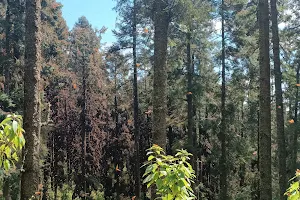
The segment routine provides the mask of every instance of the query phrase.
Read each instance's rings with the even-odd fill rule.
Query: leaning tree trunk
[[[25,37],[25,58],[24,81],[24,128],[26,132],[24,135],[25,137],[26,143],[24,151],[24,171],[21,178],[21,200],[29,200],[38,190],[38,186],[40,182],[40,176],[39,165],[40,159],[39,154],[40,148],[40,127],[41,123],[40,108],[40,95],[39,91],[40,79],[41,61],[40,57],[41,53],[40,24],[40,20],[41,0],[26,0],[26,15],[25,24],[26,28]]]
[[[261,200],[272,200],[272,187],[271,164],[271,120],[270,97],[270,67],[269,44],[269,11],[268,0],[259,0],[258,9],[259,35],[259,55],[260,77],[260,93],[259,100],[260,104],[259,123],[259,163],[260,183],[259,187],[260,195]]]
[[[166,120],[167,104],[166,102],[167,98],[166,94],[167,84],[167,53],[168,33],[169,21],[168,4],[163,0],[156,0],[154,3],[154,24],[155,28],[154,35],[154,66],[153,89],[153,143],[158,145],[165,149],[166,149]]]
[[[276,108],[277,131],[278,154],[279,168],[279,175],[280,197],[281,200],[287,199],[283,195],[287,187],[286,182],[287,184],[286,175],[286,144],[285,139],[286,141],[284,130],[284,121],[283,108],[282,85],[281,87],[282,81],[282,75],[280,65],[280,57],[279,44],[278,21],[277,0],[271,0],[271,13],[272,29],[273,51],[274,61],[275,83]]]

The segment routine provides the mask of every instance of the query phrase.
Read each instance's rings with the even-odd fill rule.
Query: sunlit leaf
[[[13,119],[12,125],[14,133],[18,132],[17,131],[18,126],[18,122],[14,120]]]
[[[6,171],[10,169],[10,164],[9,160],[5,160],[4,163],[4,168]]]

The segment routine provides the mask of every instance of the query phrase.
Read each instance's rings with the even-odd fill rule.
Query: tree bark
[[[297,158],[298,140],[298,131],[296,127],[294,127],[294,131],[292,139],[292,155],[291,168],[290,172],[292,176],[297,168]],[[294,115],[294,122],[296,126],[298,123],[298,110],[299,92],[299,88],[297,85],[296,88],[295,100]],[[300,64],[298,64],[296,71],[296,83],[299,84],[300,82]]]
[[[135,195],[137,200],[141,200],[141,188],[140,167],[140,132],[139,127],[140,129],[139,122],[139,110],[138,93],[137,72],[137,20],[137,9],[136,0],[134,0],[133,3],[133,22],[132,26],[133,36],[133,63],[134,73],[133,86],[134,114],[134,127],[135,155],[135,163],[136,161],[135,168]]]
[[[260,190],[260,200],[272,200],[272,187],[271,164],[271,120],[270,97],[270,66],[269,43],[269,9],[268,0],[259,0],[258,9],[259,38],[259,55],[260,77],[260,91],[259,100],[260,104],[259,123],[259,162],[260,184],[259,186]]]
[[[29,200],[38,190],[38,186],[40,182],[40,168],[39,164],[40,160],[39,154],[40,150],[40,130],[41,126],[40,105],[40,94],[39,90],[40,84],[41,55],[40,23],[41,0],[26,0],[26,15],[25,24],[26,28],[25,37],[25,58],[24,81],[24,128],[26,132],[24,135],[26,142],[24,153],[25,158],[24,163],[24,171],[21,178],[21,200]]]
[[[193,109],[193,101],[192,97],[193,93],[192,91],[193,83],[192,81],[193,75],[191,49],[191,30],[189,30],[189,32],[187,34],[187,107],[188,111],[187,109],[188,131],[188,149],[191,153],[194,149],[194,136],[193,131],[194,127],[193,116],[194,118]]]
[[[284,129],[283,99],[282,94],[282,76],[280,64],[280,55],[279,42],[278,23],[278,19],[277,0],[271,0],[271,11],[272,31],[272,35],[274,63],[275,81],[275,85],[276,107],[276,111],[277,133],[278,152],[279,170],[279,177],[280,195],[280,199],[282,200],[286,199],[283,194],[285,193],[287,187],[286,172],[286,141]]]
[[[168,4],[163,0],[156,0],[154,3],[154,25],[155,29],[154,34],[154,65],[153,88],[153,143],[158,145],[165,149],[166,149],[166,119],[167,105],[166,101],[167,77],[167,53],[168,33],[169,21]]]
[[[222,78],[221,97],[221,116],[220,133],[219,137],[221,144],[221,152],[220,165],[219,163],[220,169],[220,191],[221,189],[220,199],[225,200],[229,199],[228,198],[228,194],[227,173],[227,166],[226,161],[227,163],[226,148],[226,116],[225,112],[226,94],[226,77],[225,50],[225,21],[224,8],[225,10],[224,0],[222,0],[222,6],[221,10],[222,20],[222,75],[221,73]]]
[[[86,171],[86,156],[87,142],[86,129],[87,101],[87,79],[88,81],[87,72],[87,64],[85,58],[86,55],[84,53],[83,57],[82,66],[82,88],[83,86],[82,93],[81,113],[81,145],[82,157],[81,170],[83,181],[83,190],[84,194],[86,194],[87,190],[87,183],[86,176],[87,178]],[[84,199],[86,199],[85,195],[84,197]]]
[[[4,177],[3,182],[3,196],[5,200],[11,200],[11,196],[10,194],[11,190],[10,188],[9,177]]]
[[[11,37],[12,25],[13,23],[11,19],[12,14],[11,9],[12,4],[11,0],[7,0],[6,18],[5,19],[7,24],[6,27],[5,34],[6,36],[5,41],[5,45],[6,57],[7,57],[4,68],[4,78],[5,76],[4,92],[7,94],[9,94],[10,90],[10,73],[12,61],[12,52]]]

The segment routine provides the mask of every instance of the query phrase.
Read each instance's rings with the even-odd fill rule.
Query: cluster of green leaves
[[[288,196],[287,200],[296,200],[300,199],[300,185],[299,180],[300,174],[300,170],[297,170],[295,176],[291,179],[288,181],[291,182],[290,186],[287,190],[284,195]]]
[[[4,168],[6,171],[10,169],[12,164],[14,167],[15,163],[19,160],[19,158],[18,154],[25,144],[25,140],[23,134],[24,130],[22,127],[22,117],[19,115],[8,115],[0,124],[0,168]]]
[[[179,150],[175,156],[166,155],[163,149],[157,145],[153,145],[150,149],[147,150],[148,160],[145,165],[147,167],[145,172],[143,176],[144,177],[143,184],[147,184],[147,189],[153,185],[157,186],[156,187],[156,193],[159,197],[159,199],[166,200],[180,200],[184,199],[187,200],[192,199],[196,199],[191,185],[195,177],[195,173],[192,167],[189,163],[190,158],[188,157],[192,155],[185,150]]]

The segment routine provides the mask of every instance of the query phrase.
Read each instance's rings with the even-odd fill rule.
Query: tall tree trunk
[[[118,137],[119,133],[119,120],[118,105],[117,93],[118,91],[117,86],[118,88],[117,83],[118,85],[117,76],[117,65],[115,65],[114,72],[114,82],[115,80],[114,87],[114,91],[115,95],[114,99],[115,119],[115,137]]]
[[[191,159],[191,164],[196,172],[197,170],[197,163],[196,165],[197,160],[197,156],[195,151],[196,135],[194,129],[194,124],[195,124],[194,120],[194,116],[193,95],[193,85],[194,65],[194,57],[191,52],[192,28],[191,24],[189,24],[189,30],[187,34],[187,52],[186,50],[187,58],[187,96],[187,107],[188,135],[188,151],[193,154],[192,158]],[[198,180],[196,177],[196,180],[193,185],[194,190],[198,184]]]
[[[260,184],[259,186],[260,190],[260,200],[272,200],[272,187],[271,164],[271,120],[270,97],[270,67],[269,44],[269,9],[268,0],[259,0],[258,9],[259,35],[259,54],[260,76],[260,93],[259,100],[260,104],[259,123],[259,162]]]
[[[168,5],[165,0],[156,0],[154,3],[154,24],[155,28],[154,35],[154,65],[153,88],[153,142],[158,145],[165,149],[166,149],[166,124],[167,98],[166,94],[167,84],[167,52],[168,34],[169,20]]]
[[[5,36],[6,34],[5,43],[5,49],[7,58],[5,63],[4,70],[4,75],[5,79],[4,90],[6,94],[9,94],[10,90],[10,73],[12,61],[12,52],[11,37],[12,25],[13,23],[11,17],[12,19],[12,13],[11,8],[12,4],[11,0],[7,0],[6,20],[7,26],[6,24]]]
[[[240,170],[239,174],[240,180],[240,186],[242,189],[245,185],[245,179],[246,167],[245,163],[242,163],[240,166]],[[240,118],[241,126],[241,138],[244,138],[244,128],[245,130],[244,123],[244,100],[242,100],[241,103],[241,120]]]
[[[137,20],[137,9],[136,0],[134,0],[133,3],[133,24],[132,28],[133,32],[133,64],[134,69],[133,90],[134,110],[134,127],[135,155],[135,195],[137,200],[141,200],[141,189],[140,170],[140,132],[139,127],[140,129],[139,122],[139,113],[138,115],[139,110],[138,93],[137,72]]]
[[[284,129],[283,99],[282,94],[282,76],[280,64],[280,59],[279,40],[278,25],[278,21],[277,0],[271,0],[271,11],[272,31],[273,51],[274,61],[275,83],[276,108],[277,131],[278,154],[279,168],[279,175],[280,197],[281,200],[287,199],[283,195],[287,187],[286,182],[287,184],[286,175],[286,141]]]
[[[187,34],[187,109],[188,115],[187,113],[188,127],[188,149],[190,152],[194,150],[194,139],[193,128],[194,124],[193,119],[193,104],[192,93],[193,95],[192,89],[193,85],[192,81],[193,75],[192,63],[191,46],[191,30],[189,30]]]
[[[294,132],[292,142],[292,164],[290,172],[291,172],[291,175],[293,175],[295,170],[297,169],[297,158],[298,140],[298,132],[299,132],[295,126],[294,128]],[[297,126],[298,122],[298,107],[299,95],[299,88],[297,85],[296,90],[295,100],[294,115],[294,122]],[[298,64],[296,71],[296,83],[299,84],[300,82],[300,64]]]
[[[221,117],[220,132],[219,139],[220,137],[221,147],[221,152],[220,165],[219,163],[220,169],[220,191],[221,189],[220,199],[224,200],[228,199],[228,194],[227,173],[227,166],[226,161],[227,163],[226,152],[226,123],[225,119],[226,117],[225,113],[226,89],[226,76],[225,71],[226,73],[225,58],[225,21],[224,8],[225,10],[224,0],[222,0],[222,6],[221,10],[222,20],[222,73],[221,77],[222,75],[221,102]]]
[[[86,149],[87,144],[86,127],[86,123],[87,107],[86,103],[87,99],[87,68],[85,58],[86,55],[84,53],[83,57],[82,68],[82,84],[83,86],[82,90],[81,115],[81,149],[82,156],[81,171],[83,180],[83,191],[85,195],[87,190],[86,170]],[[83,198],[86,199],[86,197]]]
[[[164,0],[157,0],[153,2],[154,18],[154,60],[153,91],[153,98],[152,102],[153,106],[153,116],[152,137],[153,143],[158,145],[166,150],[166,144],[167,136],[166,129],[167,101],[167,97],[166,93],[167,87],[167,56],[168,36],[168,32],[170,20],[168,10],[168,3]],[[154,188],[152,188],[151,193],[151,199],[155,199],[156,197]]]
[[[70,131],[70,126],[68,122],[66,125],[65,129],[66,128],[65,144],[66,154],[65,160],[67,167],[67,181],[68,187],[70,184],[71,176],[71,172],[72,170],[70,164],[71,157],[70,148],[71,141],[70,140],[70,134],[69,129]],[[67,98],[65,98],[64,104],[65,120],[67,123],[68,121],[69,120],[68,113]]]
[[[168,146],[167,151],[166,151],[168,155],[171,155],[172,153],[172,147],[174,140],[175,140],[172,126],[170,126],[172,125],[168,126],[168,131],[167,133],[168,143],[169,141]]]
[[[3,182],[3,196],[5,200],[11,200],[11,196],[10,194],[11,190],[10,188],[9,177],[4,177]]]
[[[54,192],[54,199],[57,199],[58,193],[58,187],[57,183],[55,183]]]
[[[41,0],[26,0],[26,15],[25,24],[26,28],[25,37],[25,54],[24,85],[24,128],[26,132],[24,135],[26,142],[24,153],[25,158],[24,163],[24,171],[21,178],[21,200],[28,200],[38,190],[38,186],[40,182],[40,168],[39,164],[40,160],[39,154],[40,150],[40,130],[41,126],[40,105],[40,95],[39,91],[40,83],[41,57],[40,59],[41,54],[40,23]]]

